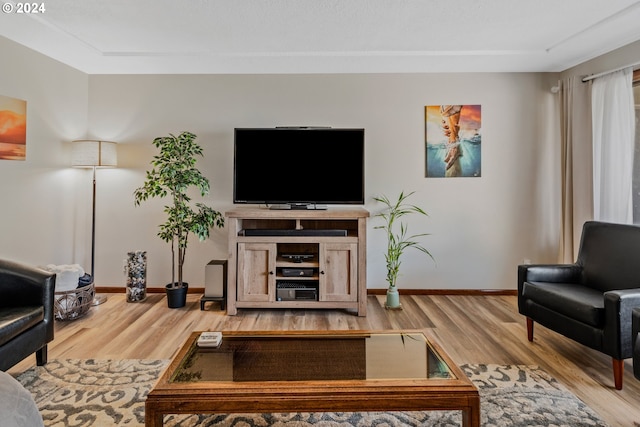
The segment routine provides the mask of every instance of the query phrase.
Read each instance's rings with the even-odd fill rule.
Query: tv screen
[[[236,128],[234,139],[234,203],[283,204],[297,205],[356,204],[364,204],[364,129],[316,128]]]

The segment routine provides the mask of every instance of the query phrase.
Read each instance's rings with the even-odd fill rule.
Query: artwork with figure
[[[18,99],[0,95],[0,159],[11,160],[25,160],[26,156],[26,101]]]
[[[481,105],[437,105],[425,107],[425,152],[426,160],[425,177],[481,177]]]

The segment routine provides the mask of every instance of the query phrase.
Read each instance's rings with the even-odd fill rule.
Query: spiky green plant
[[[196,187],[202,196],[208,195],[210,188],[209,180],[196,168],[197,156],[203,156],[203,150],[195,141],[196,135],[189,132],[183,132],[177,136],[171,135],[164,137],[158,137],[153,140],[153,145],[161,150],[159,154],[155,155],[151,161],[152,169],[146,172],[146,179],[143,185],[134,191],[135,205],[139,206],[141,202],[154,197],[163,198],[169,196],[172,202],[164,207],[164,211],[167,215],[167,220],[159,226],[158,237],[167,242],[171,242],[172,264],[172,285],[183,287],[183,270],[189,239],[189,234],[193,233],[201,242],[209,237],[211,227],[224,227],[224,216],[219,212],[201,203],[195,203],[195,210],[190,203],[191,199],[187,193],[190,187]],[[177,282],[176,279],[176,265],[177,267]]]
[[[375,215],[375,217],[381,217],[385,224],[373,227],[376,229],[381,229],[385,231],[387,235],[387,249],[385,256],[387,271],[387,278],[390,288],[395,288],[401,265],[401,258],[405,250],[409,248],[417,249],[430,257],[435,261],[431,253],[416,240],[417,238],[429,235],[428,233],[424,233],[411,235],[407,235],[408,229],[406,223],[402,222],[401,218],[407,215],[412,214],[428,215],[423,209],[415,205],[405,203],[406,199],[415,193],[413,192],[406,194],[402,191],[397,200],[393,202],[385,195],[374,197],[374,200],[382,203],[386,206],[385,210]]]

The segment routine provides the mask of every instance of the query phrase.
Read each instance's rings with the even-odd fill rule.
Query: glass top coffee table
[[[463,426],[480,427],[480,400],[477,388],[437,345],[429,340],[421,331],[278,331],[274,332],[224,332],[220,348],[200,348],[195,344],[201,332],[192,333],[148,395],[145,405],[145,426],[162,426],[164,414],[332,412],[417,411],[424,410],[461,410]]]

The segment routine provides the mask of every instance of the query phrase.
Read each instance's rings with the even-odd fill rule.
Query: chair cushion
[[[604,297],[602,292],[579,284],[563,283],[535,282],[524,282],[522,294],[524,298],[529,299],[541,305],[566,316],[594,327],[602,328],[605,320],[604,313]]]
[[[28,307],[6,307],[0,309],[0,346],[27,330],[44,320],[44,309],[42,306],[34,307],[26,306]]]

